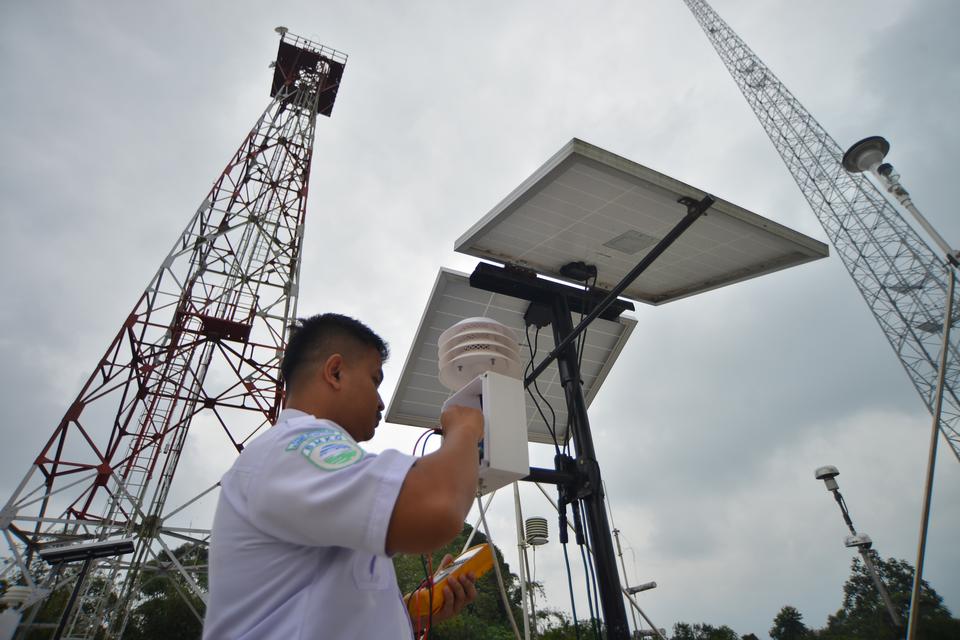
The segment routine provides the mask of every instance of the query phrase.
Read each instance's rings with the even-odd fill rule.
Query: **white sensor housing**
[[[439,379],[442,384],[456,393],[447,400],[444,407],[457,404],[481,409],[484,419],[484,439],[480,447],[479,491],[487,493],[529,475],[528,437],[526,425],[526,410],[519,345],[514,331],[496,320],[482,317],[473,317],[458,322],[441,334],[438,341]]]
[[[480,407],[484,417],[484,439],[479,446],[479,491],[483,495],[529,475],[529,461],[526,422],[526,407],[522,381],[505,375],[489,371],[478,376],[448,399],[443,406],[461,405],[471,407]]]

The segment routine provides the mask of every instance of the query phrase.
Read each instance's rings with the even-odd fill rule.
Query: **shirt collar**
[[[282,410],[277,419],[277,424],[297,418],[309,416],[306,412],[291,408],[286,408]]]

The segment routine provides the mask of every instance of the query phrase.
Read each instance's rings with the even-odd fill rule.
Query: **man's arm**
[[[443,441],[439,450],[420,459],[407,473],[394,506],[387,532],[386,549],[387,554],[404,553],[420,553],[432,551],[449,542],[460,533],[477,491],[479,458],[477,445],[483,436],[483,417],[479,410],[453,405],[442,414]]]

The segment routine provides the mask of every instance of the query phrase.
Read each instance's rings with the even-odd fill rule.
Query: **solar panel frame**
[[[525,338],[524,313],[529,305],[527,301],[470,287],[468,275],[446,268],[440,268],[385,417],[387,423],[429,428],[438,425],[441,405],[452,393],[439,383],[437,341],[442,332],[460,320],[477,316],[490,317],[514,329],[521,338],[521,357],[524,367],[529,363],[530,355]],[[623,313],[617,322],[598,319],[591,324],[587,333],[581,373],[584,396],[588,406],[593,401],[636,325],[636,319]],[[551,404],[557,417],[556,433],[558,444],[562,447],[567,437],[567,406],[555,361],[544,372],[537,380],[539,389]],[[527,428],[529,442],[552,444],[554,441],[528,393],[527,398]],[[549,326],[542,330],[534,362],[542,360],[554,346],[552,330]],[[544,412],[549,419],[551,414],[541,401]],[[580,314],[571,314],[575,324]]]
[[[578,139],[572,140],[455,242],[455,251],[504,264],[518,264],[567,282],[560,269],[566,263],[579,260],[598,266],[598,287],[608,290],[614,288],[656,242],[687,213],[680,198],[702,199],[706,192]],[[828,256],[828,245],[717,197],[714,205],[623,293],[623,297],[649,304],[658,305]],[[633,232],[619,250],[610,244]],[[631,246],[643,246],[633,254],[625,250]]]

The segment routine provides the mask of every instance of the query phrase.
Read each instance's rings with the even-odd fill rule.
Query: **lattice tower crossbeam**
[[[932,413],[935,399],[947,295],[947,275],[950,268],[865,175],[847,173],[841,163],[844,151],[758,57],[705,0],[684,0],[737,84],[810,205],[926,406]],[[957,356],[960,332],[952,330],[944,381],[944,397],[940,423],[941,432],[959,461],[960,454],[960,400],[958,396],[960,361]]]

